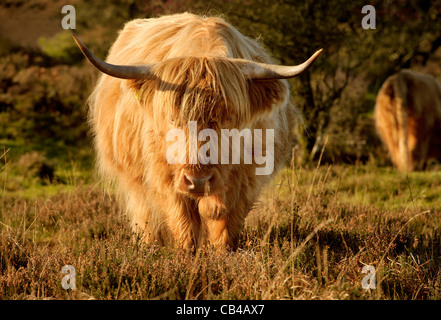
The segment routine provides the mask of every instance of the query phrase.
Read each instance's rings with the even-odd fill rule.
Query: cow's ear
[[[134,79],[136,80],[127,80],[126,83],[127,87],[133,90],[138,91],[141,89],[144,83],[144,80],[138,80]]]
[[[151,97],[152,99],[155,86],[155,81],[153,80],[126,80],[124,84],[129,91],[135,96],[136,100],[143,101],[150,100],[147,98]]]
[[[264,113],[269,112],[275,107],[286,101],[289,95],[289,89],[286,80],[249,80],[249,88],[250,106],[252,114],[258,115]]]

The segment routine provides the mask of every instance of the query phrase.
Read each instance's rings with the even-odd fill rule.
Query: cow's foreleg
[[[208,234],[210,243],[220,248],[225,247],[234,250],[237,248],[241,229],[242,229],[245,218],[243,214],[234,213],[218,219],[209,219],[206,221]]]

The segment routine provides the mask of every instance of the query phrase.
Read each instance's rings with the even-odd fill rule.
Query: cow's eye
[[[170,122],[170,123],[172,126],[176,126],[176,122],[175,119],[171,119]]]

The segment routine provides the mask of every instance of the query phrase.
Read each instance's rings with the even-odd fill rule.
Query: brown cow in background
[[[378,133],[388,149],[393,163],[402,172],[424,169],[430,157],[441,159],[441,85],[433,76],[416,73],[410,70],[403,70],[387,78],[377,96],[374,117]]]

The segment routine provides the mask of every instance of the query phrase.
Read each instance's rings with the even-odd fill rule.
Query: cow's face
[[[152,108],[152,119],[162,157],[170,169],[170,178],[176,191],[196,199],[224,194],[239,183],[235,178],[235,172],[244,172],[245,167],[255,167],[254,158],[256,148],[266,154],[265,145],[262,141],[262,137],[256,138],[254,129],[272,117],[274,109],[287,102],[288,90],[285,82],[280,80],[260,81],[253,81],[245,78],[240,68],[226,60],[201,58],[182,58],[159,64],[155,70],[156,80],[144,82],[138,86],[147,108]]]
[[[223,116],[221,113],[207,121],[199,117],[178,120],[178,116],[167,120],[167,133],[162,132],[167,148],[162,150],[169,167],[171,176],[169,180],[177,193],[195,200],[197,204],[199,213],[203,216],[213,218],[221,216],[234,205],[231,198],[227,196],[227,192],[237,190],[237,178],[234,174],[242,169],[243,163],[233,164],[231,154],[232,146],[231,139],[226,139],[222,133],[233,129],[237,127],[236,116],[227,116],[225,111]],[[213,110],[213,106],[207,106],[206,111]],[[224,142],[230,142],[230,146]]]
[[[174,186],[178,192],[186,194],[191,197],[197,198],[219,194],[223,194],[227,191],[233,166],[231,162],[229,141],[225,137],[224,132],[234,128],[234,123],[230,117],[224,117],[220,116],[216,119],[211,119],[211,121],[201,121],[201,118],[189,119],[186,121],[181,121],[173,119],[169,120],[167,133],[165,135],[167,148],[165,151],[166,160],[171,168],[172,167]]]
[[[155,110],[155,115],[159,114],[154,123],[163,123],[156,128],[159,136],[163,137],[166,148],[161,150],[172,172],[174,188],[178,192],[197,199],[204,197],[223,194],[227,191],[232,168],[231,163],[227,157],[231,149],[223,140],[222,131],[236,128],[244,124],[245,110],[240,111],[239,106],[235,105],[231,98],[222,93],[222,85],[217,82],[216,75],[211,74],[201,66],[193,66],[192,70],[202,68],[199,74],[184,73],[183,79],[173,78],[180,84],[170,91],[163,91],[159,88],[164,84],[159,81],[155,84],[159,89],[155,93],[159,101],[171,101],[169,105]],[[248,107],[248,98],[240,92],[236,92],[232,95],[241,94],[241,101],[242,107]],[[231,82],[238,82],[237,79],[230,79]],[[195,63],[201,62],[195,59]],[[167,78],[164,74],[161,78]]]

